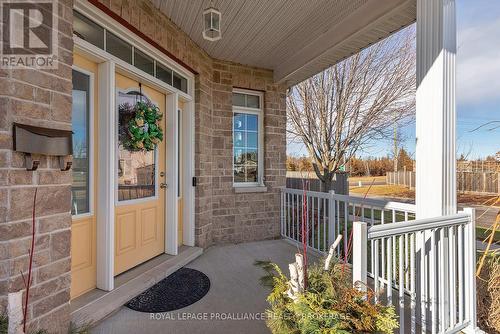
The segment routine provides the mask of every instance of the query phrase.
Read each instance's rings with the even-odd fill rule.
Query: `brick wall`
[[[278,187],[285,185],[285,156],[286,152],[285,131],[285,87],[274,83],[271,71],[214,60],[166,17],[153,8],[152,3],[146,0],[102,0],[103,4],[119,15],[198,72],[195,83],[195,173],[198,179],[195,195],[195,237],[197,246],[207,247],[215,243],[236,242],[273,238],[279,236],[279,198]],[[32,200],[35,187],[39,188],[37,206],[37,233],[34,283],[31,298],[30,316],[32,328],[44,328],[52,332],[64,332],[69,320],[70,254],[71,229],[70,200],[71,172],[59,172],[57,160],[43,158],[39,171],[26,172],[22,155],[12,152],[12,122],[17,121],[30,124],[65,129],[71,129],[72,0],[59,0],[60,52],[61,63],[58,70],[46,71],[22,70],[0,72],[0,312],[5,310],[6,296],[9,291],[17,291],[23,288],[20,272],[26,272],[30,237]],[[264,91],[264,118],[265,135],[264,160],[267,193],[236,194],[232,186],[232,118],[231,93],[233,86]]]
[[[221,61],[214,61],[212,90],[213,98],[213,127],[212,156],[217,163],[212,166],[212,243],[238,242],[276,238],[279,234],[279,187],[284,186],[286,179],[285,163],[286,157],[286,142],[285,133],[286,123],[285,100],[285,87],[274,83],[272,71],[265,70]],[[264,173],[265,181],[268,191],[264,193],[235,193],[233,186],[233,177],[232,164],[233,154],[232,131],[232,93],[233,87],[243,88],[264,91]]]
[[[28,312],[31,328],[44,328],[52,332],[61,332],[66,331],[69,319],[70,260],[71,219],[70,208],[71,172],[60,172],[57,159],[41,157],[41,164],[37,172],[26,171],[23,155],[12,151],[12,122],[20,122],[33,125],[64,129],[71,129],[71,93],[72,89],[71,76],[72,54],[72,0],[59,0],[58,10],[59,34],[59,65],[57,70],[0,70],[0,312],[5,312],[8,293],[24,289],[22,275],[27,276],[31,238],[33,197],[35,188],[38,188],[36,207],[36,239],[32,287]]]

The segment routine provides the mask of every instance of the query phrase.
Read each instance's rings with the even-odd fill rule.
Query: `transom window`
[[[74,11],[73,33],[78,37],[106,51],[120,59],[157,78],[158,79],[178,89],[183,92],[188,93],[188,81],[185,77],[156,60],[147,55],[147,52],[142,51],[119,37],[108,31],[90,19],[76,11]]]
[[[262,134],[262,93],[244,90],[235,90],[233,93],[233,180],[235,186],[250,186],[263,185],[263,181]]]

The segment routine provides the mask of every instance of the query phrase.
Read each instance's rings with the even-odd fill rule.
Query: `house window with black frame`
[[[263,139],[263,110],[262,106],[263,94],[259,92],[238,89],[233,91],[233,181],[235,186],[259,186],[263,185],[263,156],[262,151]]]

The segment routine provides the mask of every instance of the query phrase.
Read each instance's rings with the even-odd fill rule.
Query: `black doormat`
[[[210,280],[205,274],[197,270],[186,268],[181,268],[131,300],[125,306],[135,311],[151,313],[167,312],[183,308],[196,302],[205,296],[208,292],[210,288]]]

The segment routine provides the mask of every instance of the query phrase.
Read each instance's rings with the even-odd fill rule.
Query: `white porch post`
[[[455,75],[456,37],[456,11],[455,0],[417,0],[417,82],[416,105],[416,201],[417,219],[453,214],[457,213],[456,174],[456,103],[455,94],[456,79]],[[435,260],[436,253],[431,251],[431,236],[426,234],[425,239],[425,247],[419,249],[417,254],[419,266],[418,270],[423,274],[417,283],[417,290],[421,292],[419,297],[423,305],[432,304],[437,288],[442,290],[436,301],[446,307],[450,305],[449,286],[447,281],[439,283],[435,281],[436,275],[430,271],[429,263]],[[438,324],[431,324],[430,307],[426,306],[420,312],[421,326],[439,326],[444,329],[453,324],[454,320],[450,320],[446,312],[437,315]],[[463,332],[476,333],[482,332],[477,328],[473,305],[468,314],[469,325]],[[442,277],[448,277],[448,248],[444,248],[439,265]],[[471,259],[475,258],[475,243],[474,232],[468,234],[470,246],[467,255]],[[475,286],[468,286],[468,303],[475,304]],[[470,260],[464,263],[468,270],[474,271],[475,265],[474,261]],[[441,242],[447,243],[447,235]],[[417,242],[417,246],[422,241],[421,236]],[[470,231],[474,231],[473,224]]]
[[[107,291],[114,290],[114,241],[115,201],[115,167],[116,121],[115,100],[116,96],[115,83],[115,64],[112,60],[99,64],[99,131],[98,154],[98,177],[99,181],[97,187],[99,203],[99,208],[97,211],[97,250],[97,267],[96,271],[97,275],[97,288]]]
[[[456,41],[455,0],[417,0],[417,64],[416,79],[417,83],[416,102],[416,211],[417,219],[427,218],[456,213],[456,176],[455,139],[456,118],[455,101],[455,67]],[[421,325],[429,329],[439,324],[432,324],[431,297],[435,295],[436,283],[434,273],[429,273],[431,258],[436,256],[431,253],[431,236],[427,232],[425,236],[418,235],[416,241],[417,245],[417,254],[418,272],[416,284],[418,303],[421,307],[417,316]],[[439,320],[440,326],[446,328],[449,320],[444,313]],[[447,255],[440,265],[443,269],[442,276],[447,277]],[[448,297],[446,293],[437,302],[448,306]],[[440,288],[449,291],[446,283]]]
[[[416,202],[418,219],[457,213],[456,198],[456,169],[455,136],[456,121],[455,98],[455,66],[456,44],[456,23],[455,0],[417,0],[417,81],[416,104]]]

